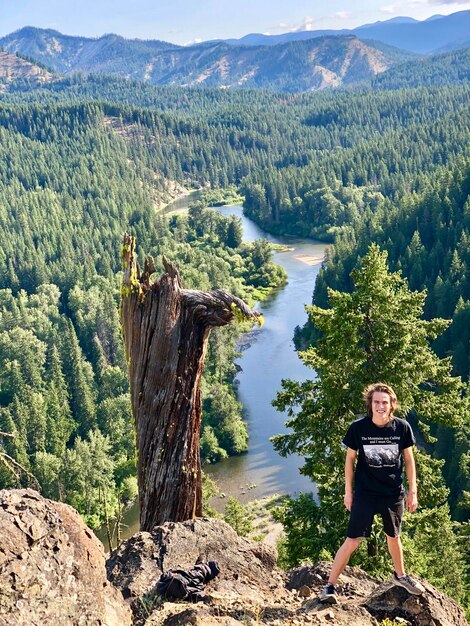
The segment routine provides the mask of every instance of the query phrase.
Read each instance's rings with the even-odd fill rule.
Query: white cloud
[[[269,35],[273,34],[273,32],[289,32],[293,30],[296,30],[296,26],[286,23],[281,23],[274,25],[270,26],[268,31],[262,34]]]
[[[408,15],[411,11],[419,9],[425,10],[426,7],[448,7],[452,11],[457,11],[463,8],[470,8],[470,0],[409,0],[407,1],[399,1],[392,4],[380,7],[380,12],[388,14],[394,14],[401,13]],[[446,14],[450,11],[447,9]],[[421,15],[420,17],[425,17]]]
[[[380,7],[380,11],[387,14],[393,14],[397,12],[397,5],[393,4],[392,5],[388,5],[386,6]]]
[[[290,27],[290,31],[310,31],[325,28],[336,28],[338,20],[350,20],[354,14],[349,11],[342,10],[329,15],[325,15],[314,18],[307,16],[299,23]]]
[[[181,45],[185,46],[189,46],[198,44],[202,42],[204,40],[200,38],[196,38],[196,39],[190,41],[183,44]]]
[[[316,25],[319,20],[307,16],[303,19],[301,23],[295,27],[292,28],[293,31],[309,31],[314,30],[315,27],[316,29]]]
[[[327,18],[313,18],[306,16],[300,23],[292,24],[284,23],[280,23],[276,25],[269,28],[269,33],[263,33],[268,34],[273,32],[286,32],[309,31],[318,28],[318,23],[323,21]]]

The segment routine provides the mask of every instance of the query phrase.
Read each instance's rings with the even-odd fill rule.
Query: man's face
[[[391,406],[390,397],[387,393],[383,392],[374,392],[372,396],[372,407],[373,419],[378,422],[383,422],[388,420],[391,412]]]

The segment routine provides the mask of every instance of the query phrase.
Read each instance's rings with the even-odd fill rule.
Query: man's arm
[[[416,468],[412,446],[403,450],[403,452],[405,467],[408,483],[409,490],[407,496],[406,507],[409,512],[414,512],[417,508],[418,504],[417,493]]]
[[[358,452],[348,447],[347,450],[345,464],[345,488],[344,503],[346,508],[350,511],[352,506],[353,498],[353,481],[355,464],[357,453]]]

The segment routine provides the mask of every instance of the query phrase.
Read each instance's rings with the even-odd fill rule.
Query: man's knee
[[[362,539],[362,537],[353,538],[347,537],[344,543],[345,546],[351,553],[355,551],[358,547]]]
[[[396,536],[385,535],[387,536],[387,542],[390,544],[399,544],[401,540],[400,537],[400,535]]]

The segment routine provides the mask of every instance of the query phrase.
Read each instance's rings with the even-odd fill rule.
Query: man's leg
[[[417,595],[424,593],[424,587],[416,580],[411,576],[405,574],[403,559],[403,551],[400,536],[401,523],[404,509],[404,501],[401,499],[396,502],[388,502],[381,512],[384,524],[384,530],[387,536],[387,542],[389,551],[394,564],[395,572],[393,576],[394,583],[403,587],[410,593]]]
[[[403,550],[400,536],[394,537],[387,535],[387,539],[388,549],[393,562],[396,573],[398,577],[405,575],[403,556]]]
[[[327,584],[323,587],[319,598],[321,603],[337,604],[337,591],[335,586],[339,577],[348,563],[351,556],[358,546],[362,538],[362,537],[353,538],[347,537],[342,545],[338,550],[335,556],[331,569]]]
[[[394,501],[392,500],[385,500],[381,512],[384,530],[386,534],[388,549],[393,562],[396,574],[399,577],[405,575],[403,556],[403,550],[400,535],[401,525],[404,509],[404,501],[402,497]]]
[[[336,584],[339,577],[348,563],[352,554],[360,544],[362,537],[370,535],[371,528],[375,510],[374,503],[370,500],[359,497],[355,497],[352,506],[345,541],[336,553],[328,581],[328,584]]]
[[[395,572],[392,578],[395,585],[398,585],[404,588],[410,593],[414,595],[421,595],[425,590],[422,584],[412,576],[405,574],[403,560],[403,551],[400,536],[392,537],[387,535],[388,548],[394,564]]]
[[[335,585],[339,577],[348,563],[351,556],[360,544],[362,537],[353,538],[347,537],[342,545],[338,550],[335,556],[327,583]]]

